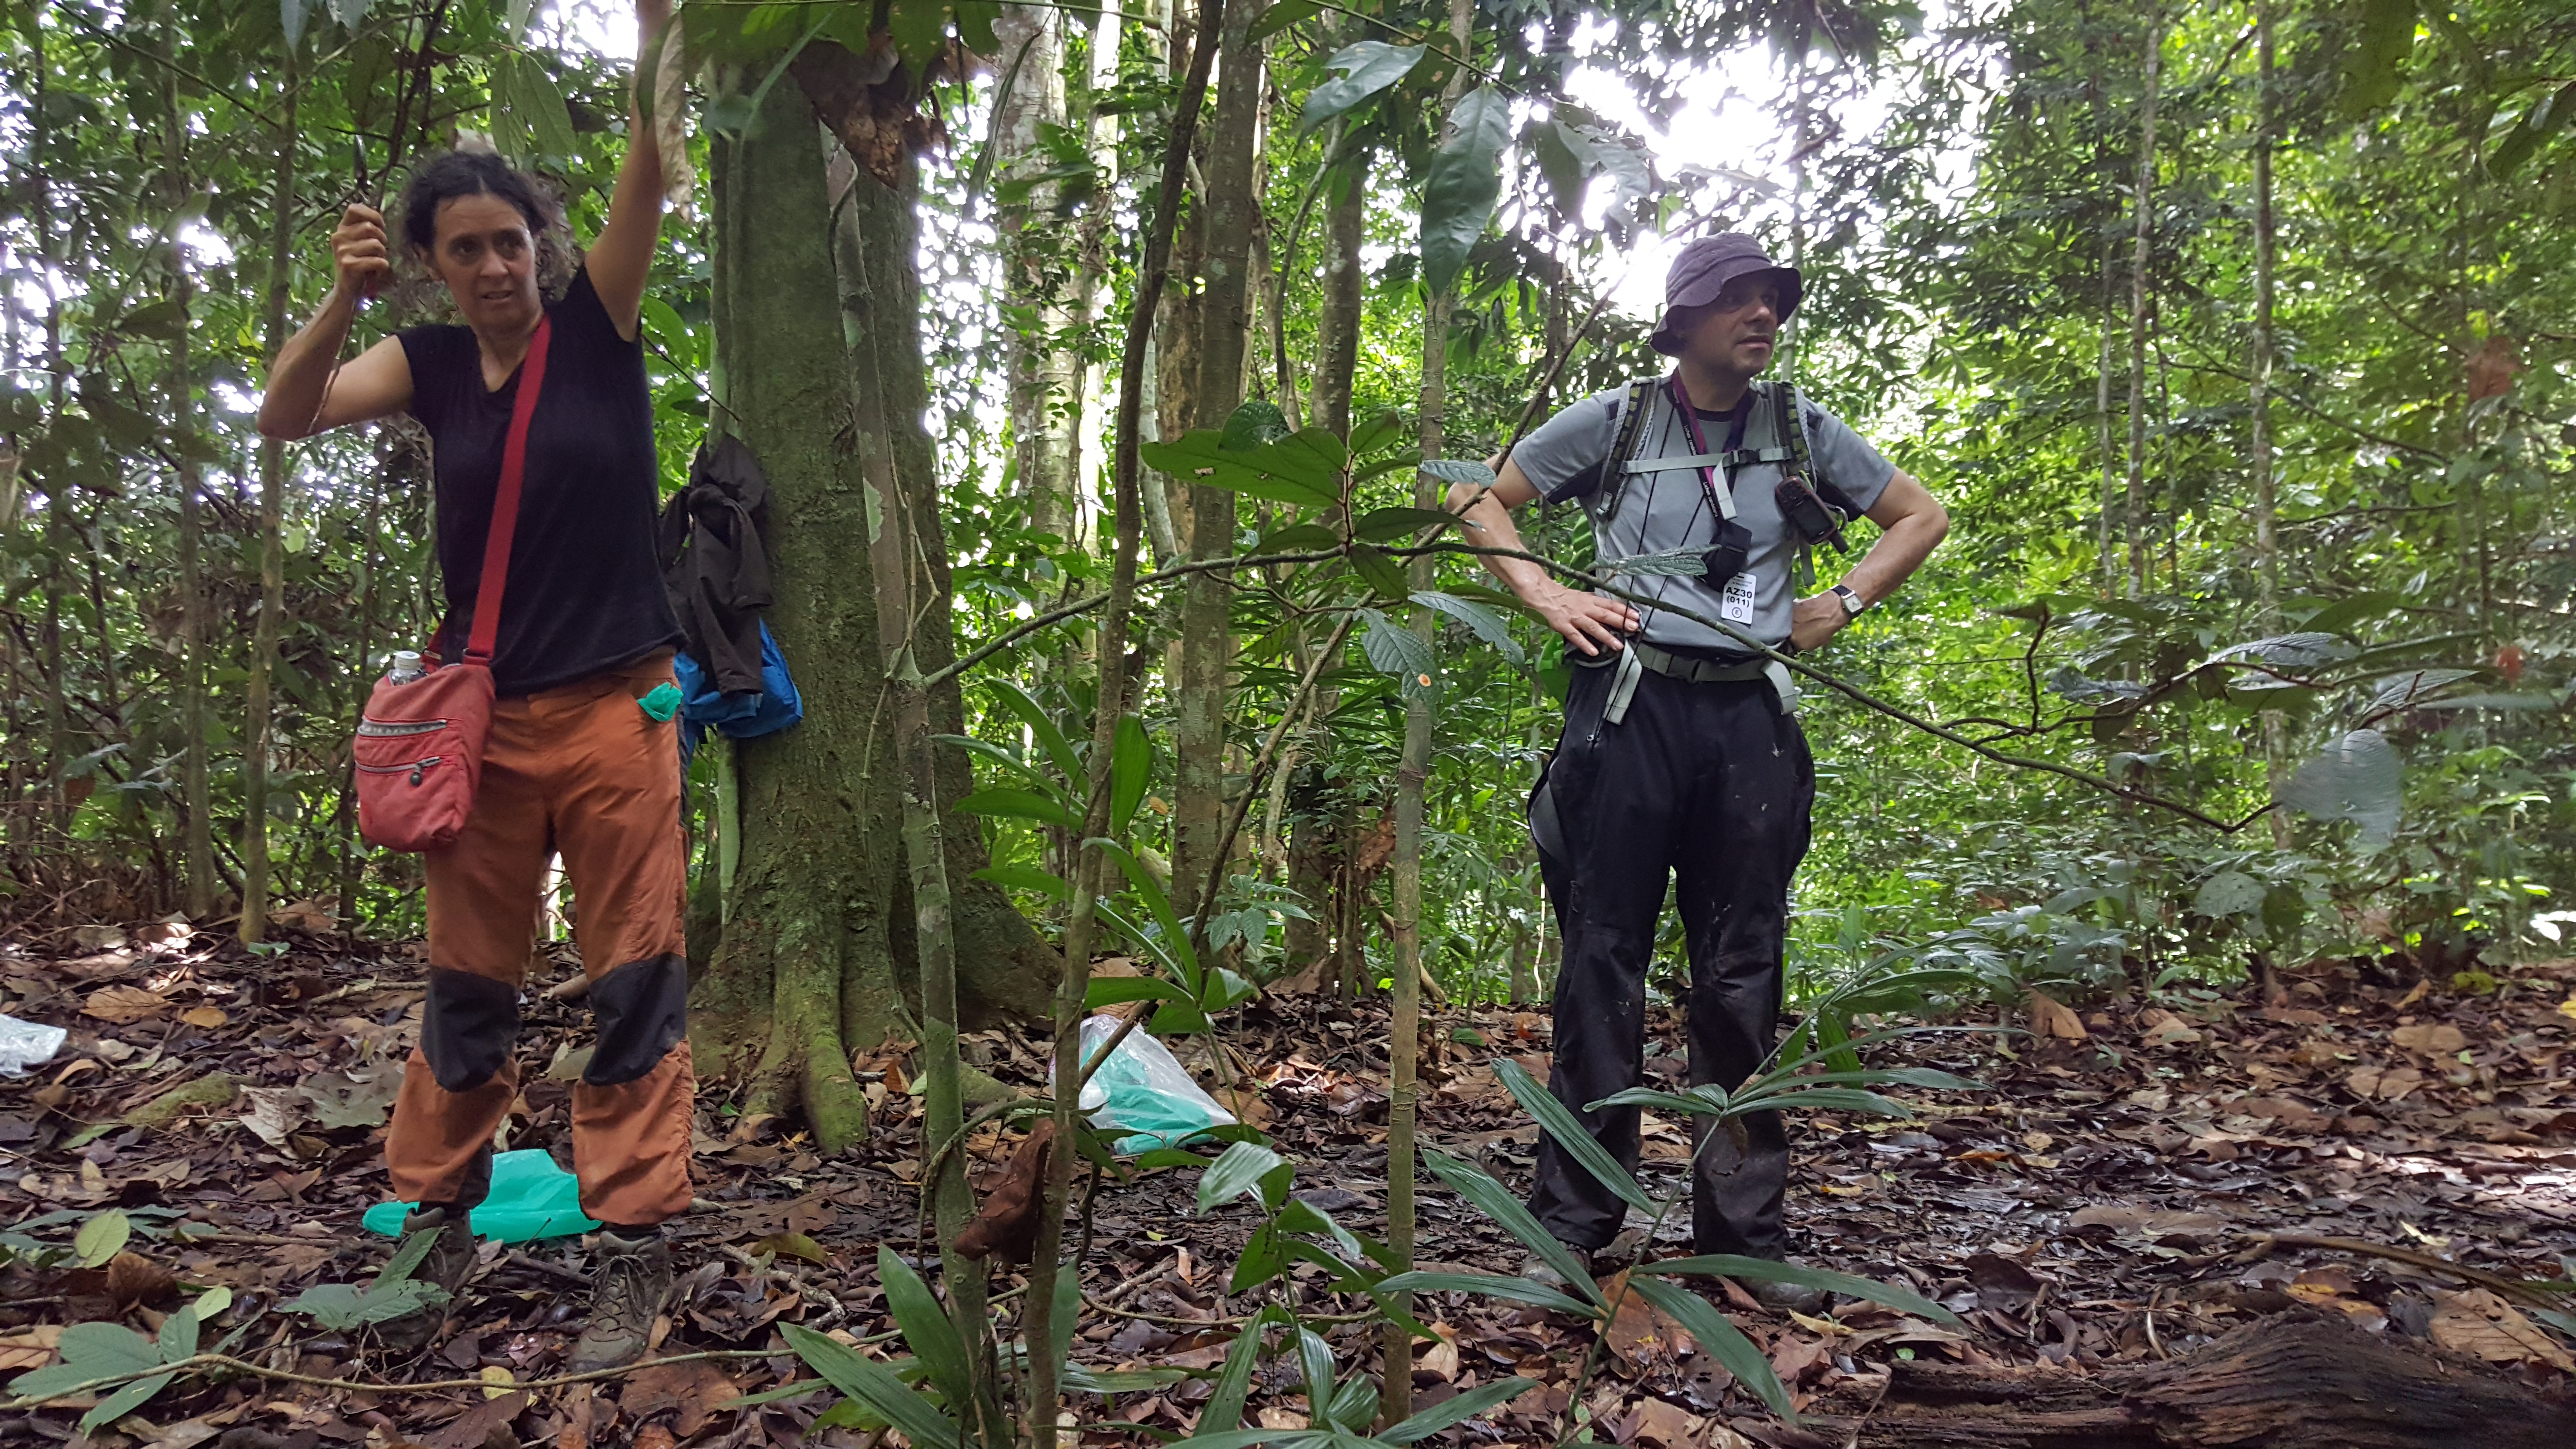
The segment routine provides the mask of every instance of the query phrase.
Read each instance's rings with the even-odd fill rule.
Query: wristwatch
[[[1830,587],[1828,592],[1837,597],[1842,605],[1847,617],[1857,617],[1870,605],[1858,593],[1845,584],[1838,583]]]

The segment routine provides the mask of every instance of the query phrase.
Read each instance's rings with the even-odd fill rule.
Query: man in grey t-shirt
[[[1510,510],[1539,498],[1579,502],[1591,519],[1601,568],[1646,554],[1679,560],[1626,578],[1645,605],[1564,586],[1531,561],[1488,556],[1487,567],[1567,640],[1574,671],[1564,732],[1532,798],[1531,823],[1564,945],[1555,992],[1552,1091],[1627,1169],[1637,1167],[1639,1120],[1636,1108],[1584,1109],[1641,1081],[1646,971],[1669,877],[1675,877],[1692,972],[1688,1003],[1690,1080],[1736,1086],[1761,1065],[1777,1035],[1790,879],[1807,849],[1814,776],[1786,669],[1750,651],[1743,639],[1786,650],[1813,651],[1910,577],[1946,533],[1948,515],[1929,493],[1831,414],[1801,399],[1789,424],[1778,385],[1755,381],[1772,359],[1777,328],[1799,305],[1800,274],[1770,261],[1752,237],[1727,233],[1688,246],[1668,274],[1666,314],[1651,341],[1677,363],[1669,378],[1595,395],[1568,406],[1512,449],[1489,490],[1453,489],[1471,543],[1520,550]],[[1725,1133],[1704,1144],[1692,1170],[1697,1251],[1784,1258],[1785,1129],[1775,1112],[1749,1116],[1741,1147]],[[1551,1142],[1542,1139],[1531,1210],[1562,1242],[1587,1254],[1607,1246],[1624,1221],[1624,1203]],[[1826,506],[1876,522],[1883,534],[1830,590],[1795,600],[1793,564],[1811,532],[1837,522]],[[1755,1285],[1766,1301],[1795,1305],[1801,1294]]]

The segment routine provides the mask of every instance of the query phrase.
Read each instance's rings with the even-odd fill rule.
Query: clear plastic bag
[[[1115,1146],[1123,1156],[1171,1145],[1195,1130],[1234,1123],[1237,1119],[1199,1087],[1164,1044],[1142,1029],[1131,1032],[1082,1090],[1079,1105],[1097,1128],[1128,1133]],[[1086,1061],[1118,1028],[1121,1022],[1110,1015],[1087,1017],[1081,1028],[1082,1053]]]
[[[0,1014],[0,1076],[23,1076],[34,1066],[50,1060],[66,1040],[67,1028],[30,1022]]]

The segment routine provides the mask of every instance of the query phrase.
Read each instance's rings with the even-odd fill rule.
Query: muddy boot
[[[660,1234],[630,1238],[609,1227],[599,1232],[593,1303],[581,1336],[572,1353],[568,1370],[578,1373],[621,1366],[639,1360],[648,1350],[653,1324],[671,1291],[672,1277],[669,1249]]]
[[[466,1211],[448,1207],[416,1206],[405,1215],[397,1257],[423,1233],[432,1238],[427,1252],[409,1274],[409,1280],[444,1289],[445,1298],[375,1326],[376,1343],[389,1355],[400,1356],[416,1353],[432,1342],[476,1263],[477,1249]]]

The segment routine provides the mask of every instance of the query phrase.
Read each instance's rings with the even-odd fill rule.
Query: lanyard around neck
[[[1716,484],[1717,463],[1702,464],[1695,469],[1713,517],[1732,522],[1736,516],[1733,500],[1733,458],[1741,449],[1749,417],[1750,389],[1732,413],[1726,451],[1722,456],[1726,460],[1727,476],[1723,493]],[[1711,455],[1696,409],[1689,398],[1677,370],[1668,377],[1666,390],[1673,406],[1681,418],[1694,453],[1704,457]]]

